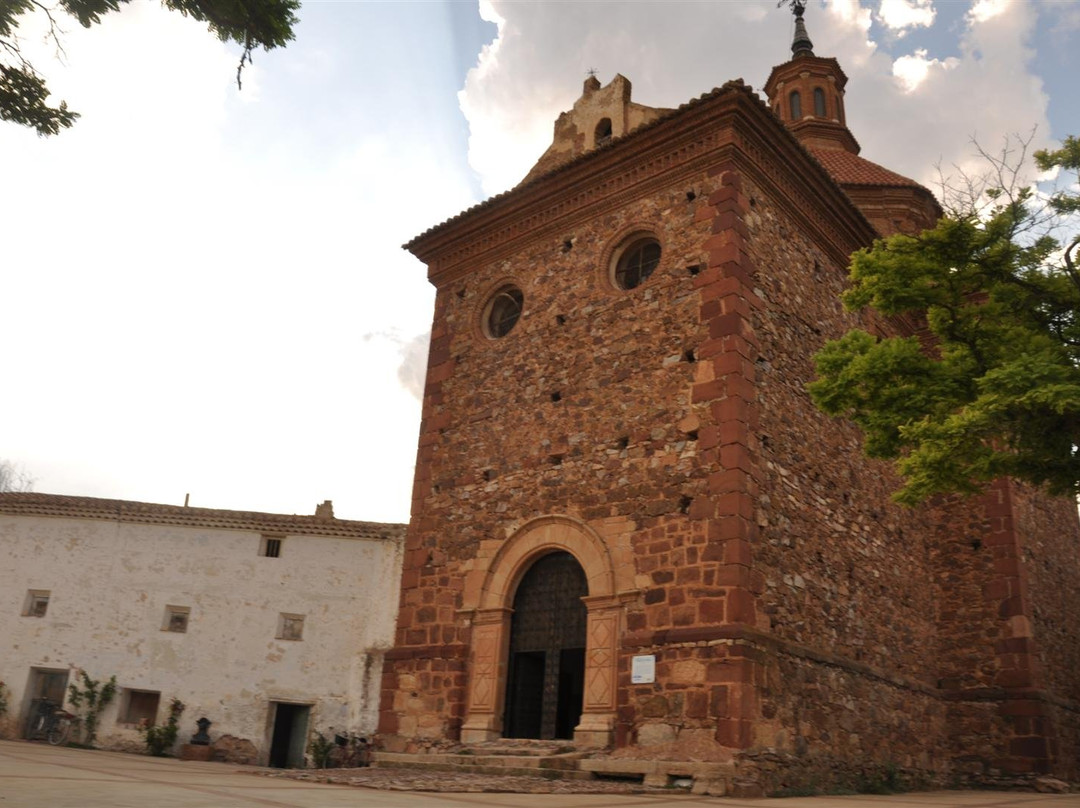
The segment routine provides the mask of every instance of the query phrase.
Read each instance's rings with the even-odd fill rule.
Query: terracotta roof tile
[[[199,508],[86,497],[32,493],[0,493],[0,514],[110,520],[119,522],[250,531],[254,532],[370,539],[398,540],[404,536],[405,524],[379,523],[316,517],[312,515],[292,515]]]
[[[922,188],[920,184],[850,152],[834,149],[807,147],[808,151],[817,159],[839,185],[907,187]]]

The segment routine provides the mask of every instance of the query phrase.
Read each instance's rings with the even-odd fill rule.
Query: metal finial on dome
[[[803,19],[806,0],[789,0],[795,19],[795,30],[793,42],[791,48],[794,57],[807,56],[813,56],[813,44],[808,35]]]

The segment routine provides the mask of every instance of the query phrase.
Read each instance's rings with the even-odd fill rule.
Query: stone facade
[[[580,747],[612,747],[614,757],[716,761],[759,791],[853,785],[890,773],[913,782],[1002,781],[1046,772],[1078,780],[1076,663],[1080,647],[1080,534],[1075,507],[1002,480],[979,499],[904,510],[890,501],[897,483],[888,466],[862,457],[857,429],[819,414],[806,394],[815,350],[856,324],[887,334],[906,327],[844,312],[839,302],[849,254],[883,234],[926,228],[941,213],[927,189],[858,156],[858,145],[844,124],[842,73],[835,61],[804,52],[772,71],[769,105],[735,81],[674,111],[661,111],[629,135],[534,171],[522,185],[427,232],[406,246],[427,263],[437,295],[396,640],[384,672],[380,730],[386,749],[411,750],[501,737],[515,665],[508,650],[515,587],[534,561],[548,552],[571,552],[589,579],[582,713],[573,738]],[[586,84],[586,96],[560,119],[561,131],[589,132],[628,103],[621,91],[608,93],[614,112],[594,102],[605,89]],[[640,286],[618,282],[622,256],[645,239],[660,245],[660,261]],[[486,325],[501,290],[517,290],[521,315],[503,336]],[[826,88],[824,115],[785,113],[792,86],[811,96],[818,81]],[[634,657],[653,658],[656,681],[634,681]]]
[[[327,502],[316,516],[287,516],[38,494],[0,494],[0,540],[5,560],[0,576],[4,615],[0,623],[0,677],[9,691],[9,714],[1,721],[4,737],[24,737],[35,697],[63,697],[67,684],[79,684],[80,669],[99,682],[116,675],[119,694],[102,715],[97,744],[106,748],[146,751],[136,721],[164,721],[173,697],[185,703],[179,741],[187,742],[203,715],[214,723],[209,731],[219,757],[243,763],[267,763],[274,743],[274,729],[288,712],[295,737],[284,763],[302,762],[308,734],[331,728],[370,734],[375,728],[382,656],[392,643],[396,587],[400,574],[404,526],[335,519]],[[28,606],[31,591],[46,599],[36,612]],[[284,615],[299,617],[302,623],[285,632]]]

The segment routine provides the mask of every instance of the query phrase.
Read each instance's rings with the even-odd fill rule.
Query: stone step
[[[730,782],[736,774],[733,762],[700,762],[696,761],[650,760],[602,758],[578,760],[579,769],[594,774],[599,777],[640,777],[646,786],[667,786],[678,785],[680,780],[691,779],[698,790],[693,793],[706,793],[707,789],[718,783]]]
[[[502,764],[496,765],[477,763],[460,763],[438,762],[429,759],[440,756],[432,755],[416,755],[413,760],[405,761],[401,760],[391,761],[377,759],[371,764],[376,768],[388,768],[433,771],[458,772],[477,774],[572,780],[590,780],[595,778],[592,773],[574,769],[516,766]]]
[[[595,779],[592,773],[578,769],[579,755],[537,756],[443,753],[420,754],[376,752],[372,764],[376,768],[419,769],[433,771],[454,771],[480,774],[539,777],[547,779],[567,779],[584,780]]]
[[[568,754],[576,750],[570,741],[545,741],[529,739],[499,739],[501,740],[472,744],[455,750],[459,753],[489,756],[537,756],[541,757]]]

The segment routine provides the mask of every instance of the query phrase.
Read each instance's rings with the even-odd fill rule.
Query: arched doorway
[[[587,631],[587,610],[582,598],[588,596],[588,582],[583,568],[569,552],[562,551],[543,555],[526,570],[516,590],[510,627],[509,666],[505,704],[504,736],[512,738],[571,739],[581,718],[585,680],[585,655]]]
[[[574,744],[586,749],[611,745],[616,714],[616,688],[621,619],[625,597],[636,597],[629,527],[621,534],[609,528],[607,540],[587,525],[568,516],[548,515],[529,520],[504,541],[493,555],[480,555],[465,582],[463,608],[472,616],[468,671],[468,701],[460,739],[466,743],[480,743],[508,736],[506,699],[513,696],[509,684],[511,627],[516,595],[525,576],[539,559],[562,553],[570,556],[584,570],[589,595],[583,599],[586,612],[585,670],[581,717],[573,732]],[[614,561],[611,548],[618,550],[620,563]]]

